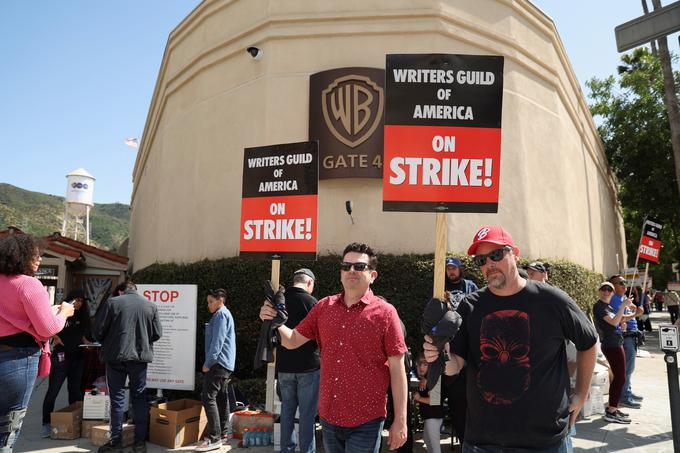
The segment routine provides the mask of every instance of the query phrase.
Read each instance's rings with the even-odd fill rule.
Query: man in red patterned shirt
[[[324,450],[328,453],[339,453],[359,451],[379,451],[381,434],[386,413],[387,389],[391,384],[394,402],[394,421],[389,432],[389,450],[398,449],[407,439],[406,412],[407,387],[403,356],[407,350],[396,309],[382,298],[373,294],[369,286],[377,277],[377,257],[367,244],[351,243],[344,250],[339,272],[344,292],[321,299],[293,331],[282,324],[278,329],[284,347],[294,349],[311,340],[316,340],[320,351],[321,375],[319,397],[319,411],[323,432]],[[273,319],[277,311],[266,301],[259,313],[262,320]]]

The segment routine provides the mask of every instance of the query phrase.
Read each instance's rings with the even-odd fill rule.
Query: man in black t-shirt
[[[463,452],[479,452],[496,451],[500,448],[524,448],[552,452],[566,451],[566,435],[586,399],[595,362],[597,334],[594,327],[572,299],[559,289],[522,279],[517,270],[518,249],[509,233],[499,226],[482,227],[476,234],[468,252],[480,268],[488,285],[465,298],[457,310],[464,319],[451,348],[453,366],[447,366],[447,372],[455,372],[466,365],[468,410]],[[577,379],[575,393],[570,400],[565,342],[567,338],[575,343],[577,350]],[[427,360],[434,361],[439,355],[430,342],[423,344]]]
[[[313,453],[315,449],[314,429],[318,403],[320,370],[319,351],[315,341],[310,341],[296,349],[287,349],[281,345],[278,349],[276,367],[282,404],[280,421],[281,425],[281,452],[292,453],[296,451],[296,442],[294,434],[295,414],[299,407],[299,434],[298,441],[301,453]],[[293,286],[285,290],[285,300],[288,317],[285,325],[291,329],[295,328],[318,301],[312,295],[316,278],[311,270],[304,268],[295,271],[293,279]]]

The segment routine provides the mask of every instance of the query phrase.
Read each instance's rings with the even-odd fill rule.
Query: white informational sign
[[[660,337],[660,346],[662,350],[667,351],[677,352],[679,348],[678,347],[678,331],[676,326],[672,325],[662,325],[659,327]]]
[[[642,288],[646,274],[646,270],[639,270],[635,268],[625,268],[623,276],[627,282],[627,286],[638,286]],[[653,282],[651,276],[647,276],[647,280],[646,287],[648,288],[652,287]]]
[[[672,291],[680,291],[680,282],[669,282],[671,281],[667,282],[667,290]]]
[[[141,295],[157,305],[159,316],[163,331],[161,339],[154,343],[154,361],[149,364],[147,374],[147,387],[161,389],[194,390],[195,386],[196,329],[197,317],[197,285],[139,284],[137,289]]]

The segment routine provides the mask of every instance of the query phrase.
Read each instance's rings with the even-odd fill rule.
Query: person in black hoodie
[[[50,423],[51,413],[54,409],[56,399],[65,380],[68,379],[67,387],[69,405],[77,401],[82,401],[84,396],[81,390],[81,383],[84,367],[84,354],[80,344],[92,342],[88,302],[83,289],[75,289],[68,294],[66,301],[74,304],[75,314],[67,319],[64,329],[52,338],[53,344],[51,359],[51,366],[48,387],[43,404],[43,422],[42,437],[49,437],[51,428]]]

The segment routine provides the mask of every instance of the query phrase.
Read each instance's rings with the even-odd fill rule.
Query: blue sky
[[[121,202],[129,204],[132,188],[131,175],[136,152],[122,143],[127,136],[141,137],[168,34],[200,2],[196,0],[119,0],[108,2],[77,0],[62,1],[2,0],[0,6],[0,125],[1,146],[0,181],[30,190],[58,195],[65,195],[66,173],[83,166],[96,178],[94,195],[95,203]],[[642,14],[640,0],[536,0],[533,2],[554,19],[570,60],[581,84],[593,76],[601,78],[614,73],[619,60],[613,30],[615,26]],[[671,50],[677,51],[678,41],[676,35],[669,40]]]

